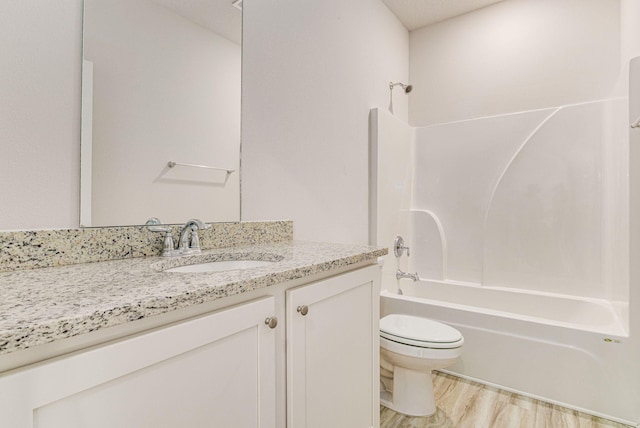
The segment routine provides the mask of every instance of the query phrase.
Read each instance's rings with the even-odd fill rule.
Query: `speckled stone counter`
[[[107,327],[121,325],[128,322],[227,297],[367,261],[373,261],[387,253],[386,249],[364,246],[288,241],[286,242],[209,250],[198,256],[185,256],[178,258],[151,257],[25,270],[0,273],[0,355],[83,334]],[[240,260],[254,259],[275,261],[267,266],[249,269],[212,273],[170,273],[162,270],[173,266],[219,260]]]
[[[139,226],[92,228],[20,231],[0,231],[0,272],[7,271],[126,259],[156,255],[163,250],[163,234],[151,232],[147,227]],[[211,223],[208,229],[198,231],[202,250],[241,245],[261,244],[293,240],[293,221],[280,221]],[[173,225],[173,232],[175,237],[179,236],[181,226]]]

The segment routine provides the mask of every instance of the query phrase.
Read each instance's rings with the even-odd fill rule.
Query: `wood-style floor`
[[[628,428],[628,426],[515,394],[443,373],[434,372],[434,387],[437,409],[436,413],[429,417],[411,417],[399,414],[381,406],[381,428],[552,428]]]

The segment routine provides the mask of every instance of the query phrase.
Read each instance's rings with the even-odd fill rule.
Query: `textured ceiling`
[[[382,0],[388,7],[410,31],[459,15],[499,2],[504,0]]]
[[[242,12],[234,7],[231,0],[153,0],[157,3],[175,12],[175,13],[232,41],[239,44],[241,43],[241,32]]]

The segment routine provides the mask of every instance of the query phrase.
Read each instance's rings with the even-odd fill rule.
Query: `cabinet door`
[[[32,427],[44,428],[185,427],[275,427],[275,333],[264,321],[275,313],[274,297],[270,297],[217,312],[117,342],[80,352],[0,376],[0,425],[13,428]]]
[[[379,289],[380,267],[373,266],[287,291],[287,425],[291,428],[367,428],[379,426]]]

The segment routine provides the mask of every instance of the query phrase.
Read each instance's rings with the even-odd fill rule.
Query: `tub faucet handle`
[[[395,256],[398,257],[402,256],[405,250],[407,251],[407,255],[409,258],[410,254],[410,249],[407,245],[406,247],[405,244],[404,239],[399,235],[395,237],[394,244],[394,248],[393,246]]]

